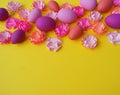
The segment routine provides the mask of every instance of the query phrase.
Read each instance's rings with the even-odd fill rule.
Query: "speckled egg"
[[[43,16],[41,17],[36,20],[36,24],[37,28],[41,30],[41,31],[45,31],[45,32],[53,30],[56,26],[56,22],[51,18],[46,16]]]
[[[28,21],[31,22],[35,22],[37,19],[38,18],[41,16],[42,16],[42,14],[40,10],[41,9],[36,8],[34,9],[33,9],[28,18]]]
[[[120,14],[112,14],[108,16],[105,18],[106,25],[107,24],[109,27],[119,29],[120,27]]]
[[[58,13],[58,18],[61,22],[68,23],[73,23],[77,18],[76,14],[70,9],[62,8]]]
[[[11,43],[14,44],[20,43],[24,41],[25,39],[25,32],[21,30],[17,30],[12,34],[11,39]]]
[[[4,8],[0,8],[0,21],[2,21],[6,20],[9,16],[8,11]]]
[[[92,10],[96,8],[97,4],[97,0],[80,0],[80,5],[87,10]]]

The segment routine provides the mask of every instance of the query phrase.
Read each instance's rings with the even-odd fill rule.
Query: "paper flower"
[[[57,14],[59,13],[52,11],[50,12],[49,12],[45,15],[49,17],[50,17],[55,20],[57,19]]]
[[[46,47],[51,51],[54,51],[55,52],[59,50],[62,46],[62,41],[57,38],[48,38],[46,42],[47,47],[46,45]]]
[[[113,4],[116,6],[120,6],[120,0],[113,0]]]

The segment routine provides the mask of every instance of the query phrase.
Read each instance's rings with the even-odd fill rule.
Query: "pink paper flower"
[[[30,23],[26,21],[22,20],[20,21],[19,22],[18,29],[21,30],[25,31],[23,32],[28,32],[32,27]]]
[[[113,44],[120,44],[120,33],[116,31],[114,32],[109,32],[107,35],[107,37],[110,43],[111,42]]]
[[[93,21],[100,21],[102,18],[103,17],[100,12],[96,11],[92,11],[90,14],[90,20]]]
[[[57,19],[57,14],[59,13],[52,11],[50,12],[49,12],[45,15],[49,17],[50,17],[55,20]]]
[[[19,11],[19,17],[22,19],[27,20],[30,13],[30,10],[26,8],[22,9]]]
[[[65,8],[73,10],[72,9],[72,5],[69,3],[64,3],[61,7],[61,8]]]
[[[10,32],[5,30],[6,31],[0,32],[0,44],[6,44],[10,42],[11,37],[11,33]]]
[[[60,24],[56,26],[55,31],[55,32],[58,37],[62,37],[66,36],[69,32],[69,25],[67,24]]]
[[[13,28],[14,29],[18,27],[19,21],[17,18],[8,18],[6,22],[6,28],[11,29]]]
[[[112,14],[120,14],[120,7],[116,7],[112,10]]]
[[[44,1],[42,0],[37,0],[32,3],[33,10],[35,8],[39,8],[41,10],[45,10],[46,6]]]
[[[90,20],[87,18],[82,18],[82,19],[78,21],[78,25],[84,29],[82,30],[87,30],[91,27]]]
[[[9,2],[8,3],[7,7],[10,14],[15,14],[13,13],[17,12],[22,9],[22,4],[18,3],[20,2],[14,1],[13,0]]]
[[[115,6],[120,6],[120,0],[114,0],[113,2]]]
[[[59,50],[62,46],[62,41],[57,38],[48,38],[46,42],[47,47],[46,45],[46,47],[51,51],[54,51],[55,52]]]
[[[98,41],[96,37],[91,35],[86,35],[86,36],[82,38],[82,44],[84,47],[92,49],[96,47],[98,43]]]
[[[73,8],[73,12],[78,16],[76,17],[80,17],[78,18],[82,17],[84,14],[84,8],[80,7],[81,6],[77,6]]]

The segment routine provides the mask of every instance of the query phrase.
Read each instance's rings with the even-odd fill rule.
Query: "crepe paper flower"
[[[113,44],[120,44],[120,33],[116,31],[114,32],[109,32],[107,35],[107,37],[110,43],[111,42]]]
[[[19,22],[18,29],[21,30],[25,31],[23,32],[28,32],[32,27],[32,26],[29,22],[22,20],[20,21]]]
[[[13,0],[9,2],[8,3],[7,8],[10,14],[15,14],[13,13],[17,12],[22,9],[22,4],[17,1],[13,1]]]
[[[35,31],[31,33],[29,39],[31,42],[31,43],[36,44],[40,44],[46,40],[46,36],[45,32],[39,31]]]
[[[6,28],[10,29],[14,29],[18,27],[19,21],[17,18],[8,18],[6,22]]]
[[[26,8],[22,9],[19,11],[19,17],[22,19],[27,20],[30,13],[30,10]]]
[[[37,0],[32,3],[33,10],[34,8],[38,8],[43,11],[44,11],[46,7],[45,2],[42,0]]]
[[[113,0],[113,4],[116,6],[120,6],[120,0]]]
[[[64,3],[61,7],[61,8],[65,8],[73,10],[71,9],[73,8],[72,5],[70,3]]]
[[[96,47],[98,43],[98,41],[96,37],[92,35],[86,35],[86,36],[82,38],[82,44],[84,47],[92,49]]]
[[[87,18],[82,18],[82,19],[78,21],[78,25],[84,29],[82,30],[87,30],[91,27],[90,20]]]
[[[112,14],[120,14],[120,7],[116,7],[112,10]]]
[[[73,12],[77,15],[78,18],[82,17],[84,14],[84,8],[80,7],[81,6],[77,6],[73,8]]]
[[[106,28],[104,24],[101,22],[97,22],[93,24],[91,28],[92,28],[92,29],[97,35],[101,35],[105,33],[106,32]]]
[[[62,46],[62,41],[60,39],[56,38],[48,38],[46,42],[47,47],[46,45],[46,47],[51,51],[57,52]]]
[[[69,32],[69,25],[67,24],[60,24],[56,26],[55,31],[55,32],[58,37],[62,37],[66,36]]]
[[[100,21],[102,19],[103,15],[101,15],[101,13],[97,11],[92,11],[90,14],[89,18],[91,19],[89,20],[96,22],[96,21]]]
[[[50,12],[49,12],[45,15],[49,17],[50,17],[55,20],[57,19],[57,14],[59,13],[52,11]]]
[[[10,42],[11,36],[12,35],[9,31],[5,30],[5,31],[0,32],[0,44],[6,44]]]

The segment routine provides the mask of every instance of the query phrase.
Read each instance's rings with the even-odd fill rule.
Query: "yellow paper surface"
[[[85,34],[92,34],[96,36],[99,40],[99,44],[97,48],[92,50],[87,49],[82,46],[81,43],[81,39],[74,41],[69,40],[68,36],[63,38],[62,37],[63,45],[62,49],[58,52],[57,53],[51,52],[47,49],[45,43],[38,45],[31,44],[29,40],[25,41],[24,43],[20,44],[13,45],[13,44],[4,45],[0,45],[0,95],[120,95],[120,45],[113,45],[109,43],[105,36],[106,34],[102,36],[98,36],[94,34],[92,30],[90,30],[85,32]],[[79,0],[56,0],[61,4],[67,2],[71,3],[73,5],[79,5]],[[25,7],[31,8],[31,4],[34,0],[17,0],[20,1],[23,5],[24,3]],[[11,0],[0,0],[0,7],[6,7],[7,3]],[[0,22],[0,31],[5,30],[5,22]],[[55,32],[51,32],[46,35],[49,37],[56,37],[54,33]],[[113,31],[112,29],[108,28],[108,31]],[[49,0],[44,1],[47,3],[48,1]],[[108,14],[104,14],[105,17]],[[87,15],[87,13],[85,17],[89,16]]]

